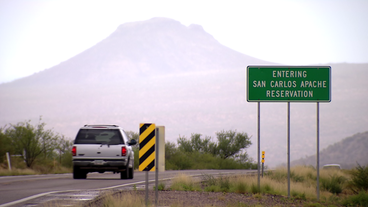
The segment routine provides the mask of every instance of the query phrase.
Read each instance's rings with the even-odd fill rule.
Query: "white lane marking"
[[[87,189],[80,189],[81,190],[73,190],[59,191],[55,191],[47,192],[31,196],[18,200],[10,202],[3,204],[0,205],[0,207],[6,207],[21,203],[29,200],[37,198],[51,194],[57,193],[61,193],[77,191],[82,191]],[[130,185],[139,184],[144,183],[146,181],[141,181],[139,182],[129,183],[115,186],[103,188],[98,188],[94,190],[107,190],[115,188],[122,187]],[[155,181],[153,180],[149,180],[149,182]],[[90,189],[88,189],[88,190],[92,190]]]
[[[40,197],[46,195],[53,193],[57,193],[60,191],[54,191],[52,192],[48,192],[35,195],[28,197],[18,200],[10,202],[3,204],[0,205],[0,207],[5,207],[13,205],[24,202],[28,200],[29,200]]]
[[[59,191],[55,191],[47,192],[35,195],[18,200],[6,203],[5,204],[1,204],[0,207],[6,207],[21,203],[26,201],[40,197],[51,194],[56,193],[60,193],[78,191],[82,191],[87,189],[81,189],[79,190],[73,190]],[[99,188],[93,190],[108,190],[110,189],[122,187],[130,185],[145,183],[147,181],[140,181],[138,182],[130,183],[119,185],[103,188]],[[172,179],[173,177],[172,178],[160,179],[159,180],[163,181]],[[189,175],[192,176],[192,177],[201,175],[203,174],[196,174],[194,175]],[[152,182],[156,180],[150,180],[147,182]],[[216,174],[223,174],[221,173],[213,173]],[[228,174],[227,172],[226,174]],[[90,188],[89,190],[91,190]]]

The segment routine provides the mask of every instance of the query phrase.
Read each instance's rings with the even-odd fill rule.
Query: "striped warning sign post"
[[[155,155],[156,157],[155,148],[156,137],[155,132],[156,128],[155,124],[151,123],[141,123],[140,125],[139,146],[139,171],[155,171]]]

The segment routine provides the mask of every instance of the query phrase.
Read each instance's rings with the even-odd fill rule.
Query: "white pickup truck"
[[[115,173],[120,173],[121,179],[133,179],[134,175],[134,153],[131,146],[137,144],[134,139],[128,141],[128,137],[122,128],[116,125],[86,125],[80,129],[74,141],[74,144],[72,149],[73,161],[73,179],[86,179],[89,172],[96,172],[103,173],[106,171],[111,171]]]

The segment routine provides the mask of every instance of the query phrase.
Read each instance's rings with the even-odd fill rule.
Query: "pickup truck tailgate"
[[[110,159],[114,157],[121,157],[122,152],[122,146],[125,146],[123,145],[110,145],[90,144],[84,144],[82,145],[76,145],[76,154],[75,158],[82,158],[83,160],[83,157],[91,159],[101,159],[108,158]]]

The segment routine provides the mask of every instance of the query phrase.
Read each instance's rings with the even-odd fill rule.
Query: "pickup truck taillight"
[[[76,146],[73,146],[72,151],[72,156],[76,156],[77,152]]]
[[[121,150],[121,152],[122,156],[126,156],[127,151],[125,146],[123,146]]]

